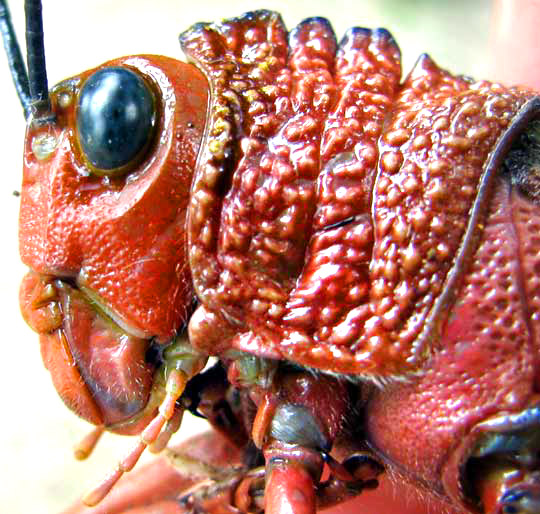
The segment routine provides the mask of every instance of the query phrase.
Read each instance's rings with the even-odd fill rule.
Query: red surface
[[[156,134],[146,158],[116,179],[93,174],[79,149],[75,128],[76,95],[82,82],[94,69],[56,86],[51,98],[53,109],[57,118],[54,124],[28,130],[20,210],[20,251],[23,262],[37,272],[76,280],[79,287],[85,287],[104,310],[115,313],[116,319],[144,337],[156,336],[164,340],[170,338],[186,319],[192,299],[191,279],[186,260],[185,243],[186,208],[189,198],[189,187],[202,132],[206,121],[207,89],[205,80],[195,68],[169,58],[140,56],[114,60],[105,65],[126,65],[138,71],[156,92],[158,115]],[[43,133],[53,133],[58,140],[54,154],[45,160],[38,160],[32,150],[33,139]]]
[[[334,43],[324,22],[309,22],[295,31],[290,75],[274,73],[274,59],[253,62],[277,89],[262,89],[273,107],[295,114],[287,130],[274,132],[277,118],[256,110],[256,104],[240,128],[230,109],[236,83],[229,76],[215,98],[228,104],[214,110],[212,139],[205,141],[204,173],[196,175],[190,225],[191,256],[195,285],[204,306],[194,318],[205,330],[192,323],[193,343],[208,349],[212,342],[199,337],[213,333],[221,348],[232,346],[262,355],[281,356],[330,371],[359,371],[376,375],[402,373],[408,364],[418,365],[415,352],[423,355],[434,336],[440,336],[439,349],[424,376],[410,384],[393,386],[378,394],[368,409],[370,437],[384,454],[437,490],[455,491],[455,461],[450,456],[476,423],[503,409],[512,411],[526,406],[537,384],[538,282],[528,280],[538,267],[538,226],[534,210],[511,196],[498,181],[491,181],[497,202],[492,210],[479,194],[484,163],[507,124],[530,94],[481,83],[474,86],[441,71],[425,57],[413,71],[394,103],[380,145],[382,155],[355,152],[364,159],[380,157],[376,180],[365,189],[373,192],[374,225],[358,223],[351,242],[342,228],[325,226],[329,234],[311,239],[307,227],[317,226],[303,216],[316,214],[313,156],[314,125],[322,125],[319,113],[311,117],[293,109],[306,103],[307,110],[330,99],[327,66]],[[185,317],[191,288],[183,248],[188,176],[179,190],[181,210],[177,213],[176,200],[160,205],[164,190],[157,186],[150,204],[135,210],[118,226],[107,208],[97,210],[97,216],[73,216],[73,205],[95,194],[77,189],[84,175],[68,174],[71,149],[62,145],[58,151],[59,167],[34,188],[43,168],[26,155],[29,166],[23,188],[22,253],[27,262],[41,271],[73,277],[97,292],[125,323],[133,323],[141,332],[168,337]],[[401,484],[393,495],[387,484],[334,512],[439,512],[443,508],[433,500],[412,500],[413,494]],[[261,34],[276,44],[276,59],[285,58],[281,28],[274,18],[270,30],[246,30],[246,43],[257,48]],[[245,158],[230,180],[230,197],[222,199],[224,184],[214,173],[227,171],[232,148]],[[450,300],[437,304],[445,279],[454,270],[456,253],[469,262],[457,270]],[[324,302],[337,298],[340,323],[326,310],[314,285],[325,290]],[[466,230],[471,205],[476,201],[487,215]],[[157,485],[142,483],[136,493],[147,499]],[[366,281],[340,272],[356,266],[364,272]],[[139,194],[128,180],[125,185],[127,205]],[[484,304],[486,283],[500,302]],[[86,227],[100,226],[100,241],[85,233]],[[304,267],[304,250],[310,247],[314,265]],[[458,169],[463,173],[441,181],[438,174]],[[319,43],[310,49],[304,31],[310,31]],[[287,189],[293,169],[301,187]],[[345,281],[338,285],[333,274],[323,275],[327,265]],[[347,263],[347,246],[362,249]],[[256,137],[273,142],[271,156]],[[252,202],[242,202],[242,191],[252,191]],[[33,322],[40,331],[47,325],[38,315]],[[156,224],[161,238],[143,230]],[[393,46],[385,33],[371,36]],[[107,203],[114,188],[93,204]],[[305,277],[306,293],[293,288]],[[82,263],[81,247],[90,249],[88,260]],[[103,195],[104,182],[93,184],[98,195]],[[197,142],[187,158],[192,169]],[[531,324],[524,326],[528,308],[533,312]],[[254,141],[239,138],[248,129]],[[165,225],[172,217],[177,222],[170,231]],[[182,289],[180,303],[169,301]],[[284,220],[293,220],[291,235]],[[137,289],[151,286],[149,296]],[[420,101],[426,110],[410,108]],[[157,314],[147,306],[160,304]],[[376,257],[368,267],[366,255]],[[165,176],[165,190],[173,185]],[[144,246],[152,255],[138,253]],[[293,98],[291,105],[277,100]],[[153,173],[162,180],[161,169]],[[417,166],[431,173],[418,173]],[[494,326],[501,319],[503,329]],[[242,239],[251,230],[249,241]]]

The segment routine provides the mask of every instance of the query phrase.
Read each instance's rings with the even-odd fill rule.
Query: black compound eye
[[[123,171],[127,165],[140,158],[151,140],[156,116],[154,96],[145,81],[136,73],[126,68],[116,67],[108,67],[100,70],[91,75],[84,84],[80,93],[77,114],[77,126],[79,142],[88,162],[98,171],[108,175],[119,169]]]

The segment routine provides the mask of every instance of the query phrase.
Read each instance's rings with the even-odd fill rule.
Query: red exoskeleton
[[[175,429],[184,408],[203,414],[230,442],[224,449],[203,439],[195,449],[213,464],[238,464],[236,471],[207,470],[214,482],[176,493],[178,507],[210,512],[261,509],[264,474],[266,512],[310,512],[373,486],[383,468],[463,509],[508,512],[538,512],[538,422],[536,366],[538,321],[538,173],[535,168],[538,106],[534,93],[450,76],[424,56],[401,86],[398,48],[387,31],[351,30],[338,45],[327,22],[310,18],[287,34],[277,14],[260,12],[214,25],[197,25],[182,35],[183,50],[198,67],[147,56],[121,59],[58,85],[51,91],[51,109],[38,109],[28,128],[21,210],[21,254],[32,269],[21,289],[22,312],[40,335],[44,360],[63,399],[82,416],[113,431],[143,433],[142,440],[121,466],[129,468],[164,425]],[[107,105],[98,99],[108,81],[135,92],[137,121],[127,144],[116,132],[101,141],[122,140],[104,152],[96,127]],[[220,362],[201,373],[207,356],[217,356]],[[96,502],[112,481],[87,499]]]

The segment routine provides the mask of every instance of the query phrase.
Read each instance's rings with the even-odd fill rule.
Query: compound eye
[[[143,157],[152,139],[156,117],[156,104],[153,93],[147,83],[135,72],[123,67],[109,67],[97,71],[86,80],[80,92],[77,113],[77,132],[80,146],[90,166],[96,174],[112,175],[126,171],[126,167],[137,164]]]

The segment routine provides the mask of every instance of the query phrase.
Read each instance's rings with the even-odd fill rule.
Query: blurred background
[[[350,25],[387,28],[392,32],[403,53],[403,69],[405,75],[421,53],[426,52],[442,67],[457,73],[485,79],[487,67],[486,59],[491,3],[487,0],[331,0],[282,1],[236,0],[220,1],[144,0],[43,0],[49,80],[50,85],[111,58],[129,54],[152,53],[181,57],[176,35],[194,23],[236,16],[247,10],[265,8],[280,11],[289,29],[307,16],[325,16],[332,22],[338,39]],[[0,61],[1,120],[0,124],[1,200],[1,239],[0,312],[3,334],[3,350],[0,368],[0,483],[1,513],[58,513],[112,467],[130,441],[125,438],[105,437],[90,461],[81,463],[72,458],[71,448],[87,431],[87,426],[68,411],[57,397],[40,357],[37,337],[23,322],[18,309],[18,285],[26,269],[18,259],[17,222],[19,200],[12,192],[20,188],[24,121],[2,53]],[[11,0],[12,15],[20,37],[24,37],[23,0]],[[181,436],[200,429],[201,425],[187,419]]]

